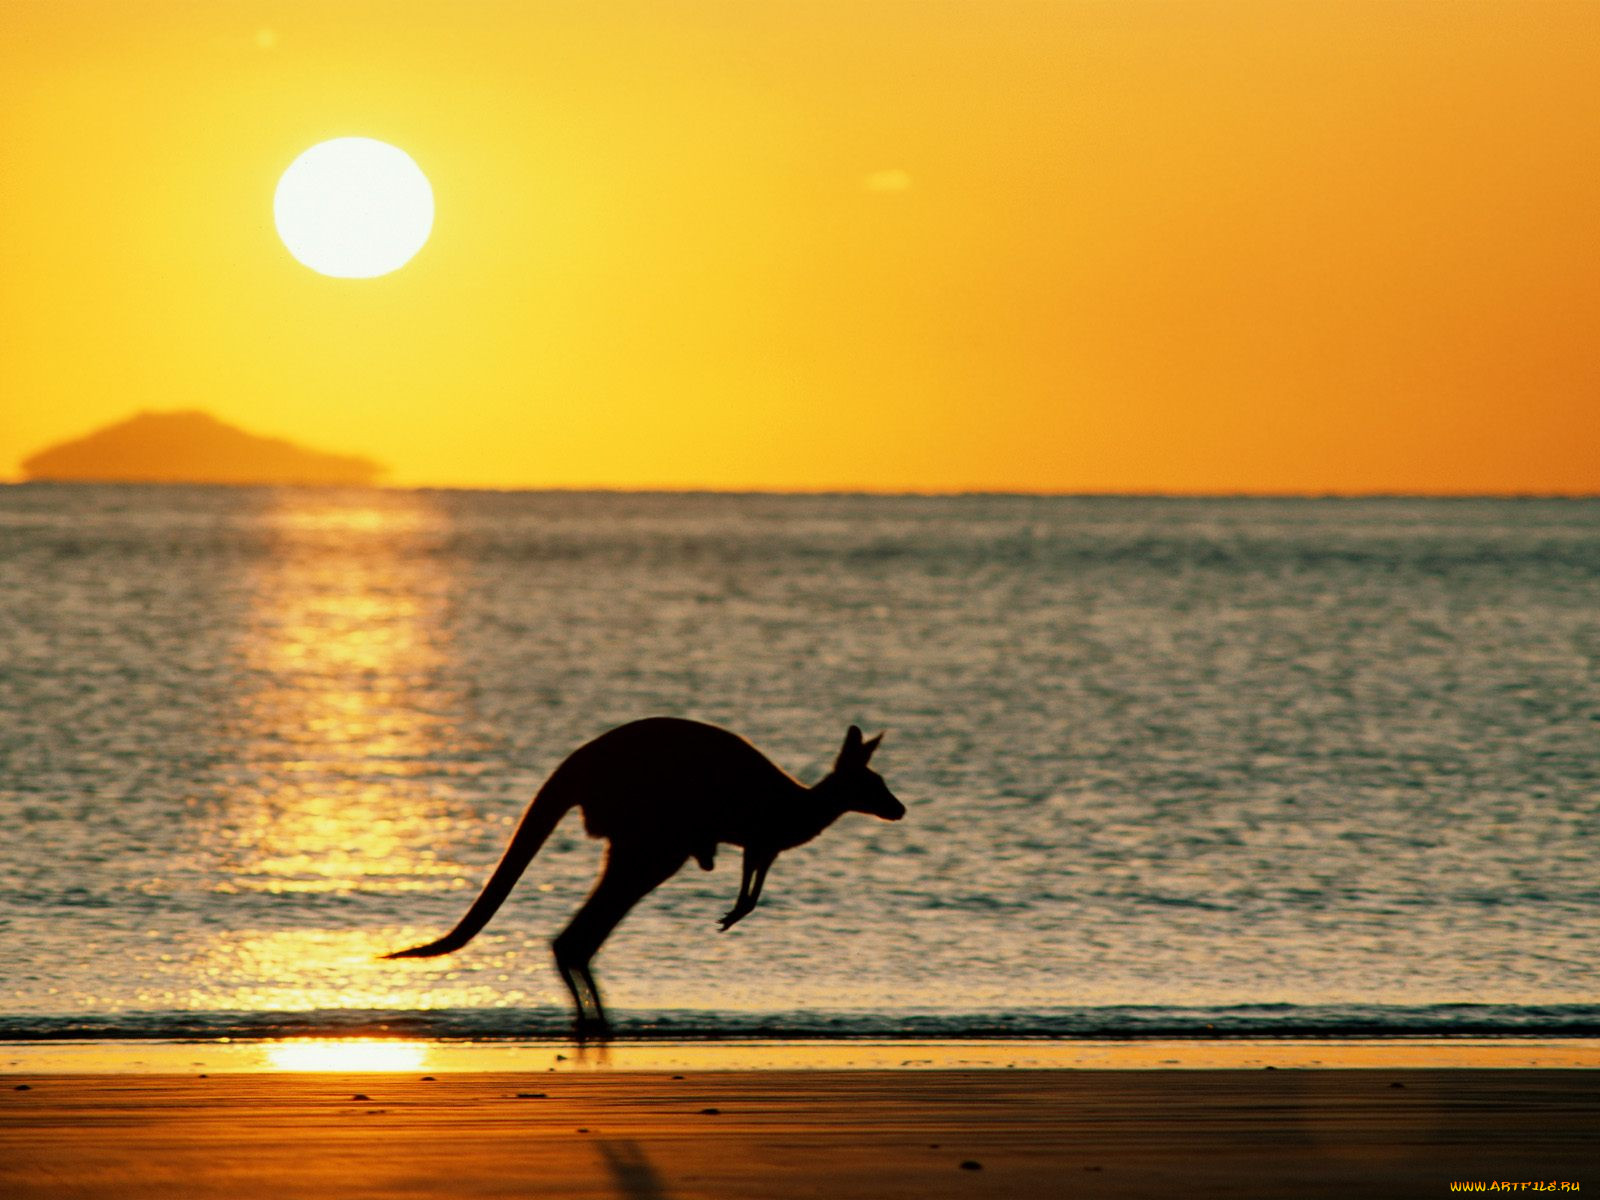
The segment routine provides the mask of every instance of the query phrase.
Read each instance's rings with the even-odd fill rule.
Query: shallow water
[[[26,486],[0,490],[0,1034],[358,1029],[396,1022],[469,1037],[560,1027],[565,1000],[546,948],[592,880],[600,850],[569,817],[495,923],[449,959],[378,963],[374,955],[443,932],[472,898],[535,787],[567,752],[609,726],[653,712],[692,716],[734,728],[805,780],[823,774],[848,722],[889,731],[877,763],[911,812],[894,826],[856,815],[778,861],[760,909],[728,935],[714,927],[738,888],[736,851],[708,876],[692,866],[641,905],[607,945],[596,969],[624,1026],[668,1032],[1114,1032],[1120,1029],[1581,1029],[1600,1026],[1591,966],[1600,937],[1600,502],[693,496]]]

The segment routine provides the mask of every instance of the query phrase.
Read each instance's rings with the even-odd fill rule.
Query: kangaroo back
[[[479,895],[459,922],[450,932],[435,941],[389,954],[383,958],[433,957],[450,953],[464,946],[486,925],[506,899],[533,857],[565,814],[574,806],[571,800],[558,797],[568,789],[557,786],[559,771],[540,790],[525,812],[502,858]]]

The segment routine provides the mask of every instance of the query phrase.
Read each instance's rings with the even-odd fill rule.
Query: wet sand
[[[939,1200],[944,1197],[1448,1195],[1452,1180],[1600,1184],[1600,1072],[1583,1070],[1368,1070],[1243,1071],[927,1070],[642,1072],[397,1074],[9,1075],[0,1078],[0,1194],[12,1200],[40,1197],[267,1200],[438,1197],[788,1198]]]

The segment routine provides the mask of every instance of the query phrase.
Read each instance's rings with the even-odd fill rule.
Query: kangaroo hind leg
[[[602,1039],[609,1035],[609,1025],[598,988],[590,969],[590,962],[610,934],[638,901],[670,877],[686,862],[687,854],[670,855],[653,848],[624,848],[612,843],[604,869],[591,894],[552,944],[556,965],[574,1001],[578,1038],[580,1042],[591,1032]]]

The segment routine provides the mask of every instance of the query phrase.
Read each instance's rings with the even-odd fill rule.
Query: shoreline
[[[1371,1070],[1600,1070],[1600,1038],[1501,1037],[1336,1038],[1026,1039],[679,1040],[615,1041],[603,1046],[580,1047],[569,1041],[495,1041],[293,1037],[276,1039],[27,1041],[0,1043],[0,1076],[319,1072],[446,1073],[581,1071],[838,1071],[1037,1070],[1066,1071]]]

